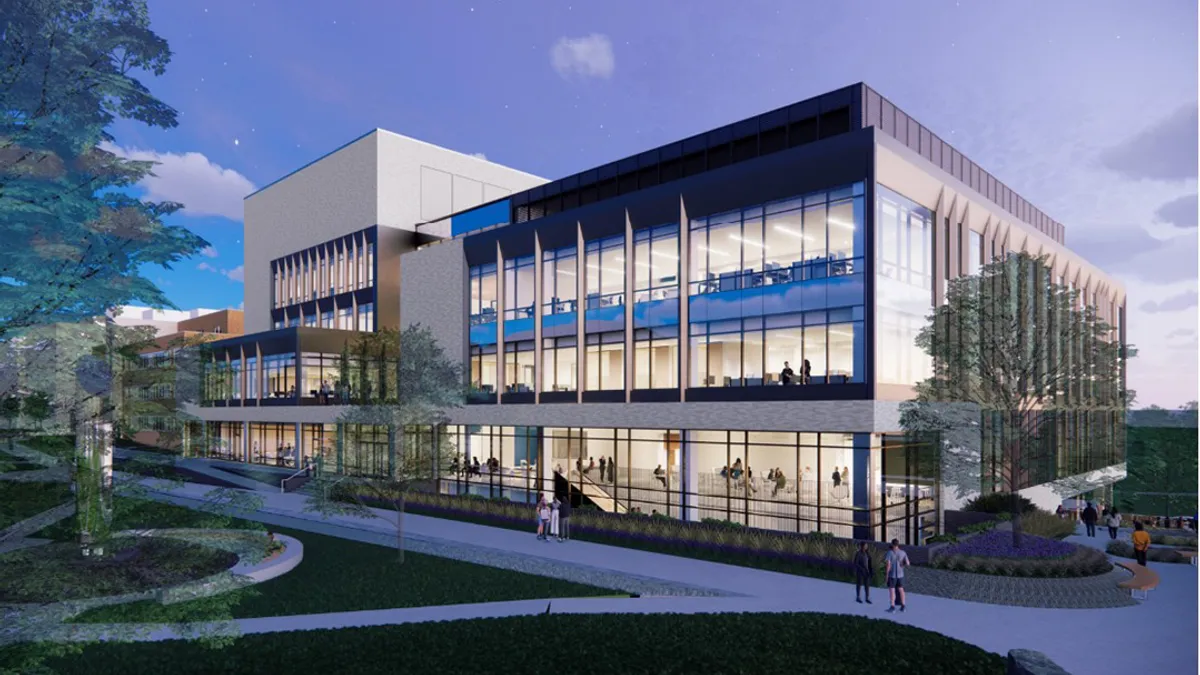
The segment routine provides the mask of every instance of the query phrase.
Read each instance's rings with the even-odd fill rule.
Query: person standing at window
[[[811,365],[808,359],[804,359],[802,367],[801,382],[803,384],[809,384],[811,377]]]
[[[784,366],[780,374],[781,384],[785,386],[791,384],[795,372],[790,367],[789,363],[785,361]]]
[[[600,475],[600,479],[602,482],[605,480],[607,468],[607,462],[606,457],[602,456],[599,462]]]
[[[841,483],[841,474],[835,466],[832,476],[833,487],[840,487]]]

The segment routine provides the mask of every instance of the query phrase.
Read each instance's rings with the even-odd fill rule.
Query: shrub
[[[1103,552],[1085,547],[1076,547],[1069,556],[1057,558],[993,558],[972,556],[954,552],[936,557],[931,564],[933,567],[953,571],[1004,576],[1065,578],[1091,576],[1107,573],[1112,568]],[[951,551],[957,547],[948,547]]]
[[[1193,550],[1197,549],[1197,537],[1167,535],[1156,533],[1150,533],[1152,543],[1162,545]]]
[[[981,495],[967,502],[963,510],[968,511],[997,514],[1012,511],[1012,495],[1008,493],[995,492]],[[1030,499],[1018,495],[1018,500],[1022,514],[1033,511],[1036,507]]]
[[[1023,514],[1021,521],[1021,528],[1023,532],[1032,535],[1054,539],[1062,539],[1074,533],[1076,523],[1072,520],[1060,518],[1056,515],[1035,508],[1036,510]]]
[[[968,525],[958,529],[959,534],[977,534],[990,531],[996,527],[997,523],[996,521],[985,521],[985,522]]]
[[[1147,552],[1147,561],[1167,563],[1184,563],[1189,561],[1180,555],[1178,551],[1172,549],[1156,548],[1150,548]],[[1110,541],[1105,550],[1112,555],[1124,558],[1135,559],[1134,549],[1131,543],[1123,541]]]
[[[1061,558],[1071,555],[1077,547],[1071,544],[1028,534],[1022,537],[1022,548],[1014,548],[1012,533],[1005,531],[993,531],[972,537],[952,547],[947,553],[978,557],[995,558]]]
[[[714,518],[703,518],[701,522],[708,525],[725,528],[739,528],[744,526],[742,524],[734,521]]]
[[[925,541],[927,544],[944,543],[958,543],[958,537],[952,534],[940,534],[928,537]]]

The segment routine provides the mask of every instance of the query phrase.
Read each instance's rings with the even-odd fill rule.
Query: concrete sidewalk
[[[469,545],[723,591],[744,597],[543,600],[239,620],[239,625],[248,633],[539,613],[551,602],[552,612],[668,612],[801,611],[852,614],[884,618],[938,632],[1001,654],[1016,648],[1040,650],[1072,673],[1196,672],[1197,618],[1197,568],[1186,565],[1157,565],[1163,583],[1149,600],[1132,607],[1100,610],[1061,610],[989,605],[927,596],[910,596],[908,613],[886,615],[887,597],[884,589],[873,589],[874,606],[856,604],[849,584],[584,542],[547,543],[536,540],[532,529],[528,533],[413,515],[405,515],[406,536],[415,539]],[[345,516],[324,517],[304,511],[306,495],[261,493],[265,508],[247,518],[351,539],[395,537],[393,512],[375,509],[380,518],[368,520]],[[158,484],[158,498],[186,505],[202,500],[211,487],[191,484],[165,491]],[[1114,649],[1111,642],[1097,637],[1116,635],[1122,644],[1142,647]]]

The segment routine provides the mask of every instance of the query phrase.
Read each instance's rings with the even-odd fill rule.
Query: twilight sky
[[[152,27],[176,52],[166,76],[144,80],[151,90],[182,113],[178,128],[164,132],[122,122],[113,129],[118,146],[128,154],[163,162],[143,186],[146,197],[184,202],[186,211],[173,217],[213,243],[204,256],[151,274],[179,307],[236,307],[242,302],[241,197],[378,126],[552,179],[863,80],[1066,227],[1066,244],[1123,281],[1129,293],[1129,340],[1141,350],[1129,372],[1140,403],[1172,407],[1197,398],[1197,6],[1189,0],[1131,3],[1124,0],[961,0],[831,3],[706,0],[557,0],[441,0],[429,3],[295,0],[150,0]]]

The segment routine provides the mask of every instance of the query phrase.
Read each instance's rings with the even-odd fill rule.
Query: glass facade
[[[933,235],[932,231],[933,215],[931,211],[881,185],[877,189],[876,220],[876,273],[875,277],[876,329],[876,381],[880,383],[911,386],[931,375],[932,361],[915,341],[933,307],[932,283],[934,276],[932,263]]]

